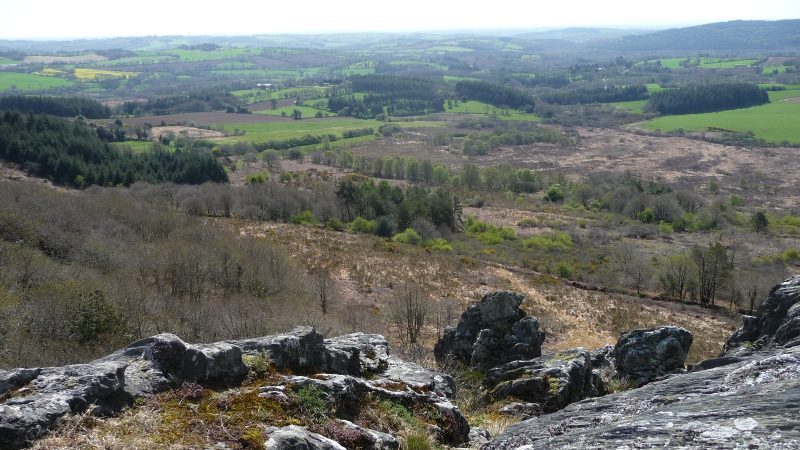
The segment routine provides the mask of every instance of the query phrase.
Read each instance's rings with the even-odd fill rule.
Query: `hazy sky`
[[[757,2],[722,0],[671,0],[667,1],[639,0],[574,0],[570,1],[536,0],[409,0],[391,1],[359,0],[267,0],[254,1],[234,0],[144,0],[122,1],[94,0],[0,0],[0,38],[68,38],[155,35],[208,35],[381,31],[523,28],[556,28],[576,26],[604,26],[634,28],[653,28],[739,19],[783,19],[800,18],[800,0],[764,0]]]

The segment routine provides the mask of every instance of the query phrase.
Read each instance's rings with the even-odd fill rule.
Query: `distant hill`
[[[708,51],[725,50],[776,50],[800,48],[800,19],[774,21],[735,21],[714,23],[691,27],[665,30],[641,35],[629,35],[624,37],[595,44],[600,47],[613,50],[631,51],[702,50]]]
[[[629,35],[634,35],[647,33],[650,31],[640,30],[605,28],[572,27],[574,28],[569,28],[541,31],[531,31],[513,35],[514,39],[553,40],[563,40],[575,43],[582,43],[591,41],[617,39]]]

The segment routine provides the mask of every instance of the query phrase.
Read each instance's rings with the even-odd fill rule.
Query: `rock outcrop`
[[[489,395],[495,400],[511,397],[525,401],[539,404],[542,410],[547,413],[559,410],[569,404],[587,397],[592,391],[592,375],[591,356],[586,350],[577,349],[526,360],[514,361],[488,370],[485,382]]]
[[[660,327],[623,333],[614,348],[614,364],[618,378],[634,380],[640,386],[667,374],[684,368],[689,349],[693,340],[692,334],[684,328],[672,326]]]
[[[491,442],[483,446],[482,450],[531,449],[670,448],[700,449],[715,448],[742,448],[787,449],[800,447],[800,360],[800,346],[785,350],[774,350],[755,354],[728,365],[669,377],[629,391],[583,400],[555,413],[534,418],[513,426]]]
[[[540,330],[540,324],[537,318],[530,317],[519,307],[523,300],[523,295],[513,292],[501,291],[485,295],[478,303],[469,307],[462,315],[456,327],[447,327],[433,352],[439,362],[451,357],[459,362],[484,371],[507,362],[535,358],[541,356],[541,346],[544,340],[544,332]]]
[[[723,349],[722,356],[734,356],[740,354],[749,354],[756,350],[774,347],[791,347],[800,345],[800,276],[795,276],[773,287],[767,298],[759,307],[756,316],[743,316],[743,326],[728,339]]]
[[[218,388],[236,386],[244,380],[250,370],[243,360],[244,355],[265,359],[271,369],[297,375],[276,375],[279,379],[275,385],[261,387],[259,395],[281,404],[290,403],[288,392],[312,384],[321,389],[335,406],[358,404],[358,400],[368,394],[397,402],[412,410],[421,405],[432,409],[442,422],[436,425],[441,431],[443,441],[453,445],[462,444],[469,439],[469,424],[449,398],[455,390],[451,377],[390,356],[387,342],[382,336],[357,333],[326,340],[311,327],[299,327],[286,334],[244,340],[192,345],[171,334],[158,335],[135,342],[124,349],[90,363],[60,367],[0,371],[0,448],[20,448],[45,434],[65,416],[89,410],[93,414],[111,414],[133,404],[136,398],[170,390],[185,382]],[[288,427],[270,433],[267,448],[342,448],[339,444],[300,429]],[[376,431],[363,429],[357,432],[374,439],[375,448],[397,448],[397,441]]]

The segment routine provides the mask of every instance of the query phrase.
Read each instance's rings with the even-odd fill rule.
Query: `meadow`
[[[54,88],[71,86],[73,82],[66,79],[56,77],[22,73],[8,72],[0,72],[0,91],[5,91],[14,88],[21,91],[32,91],[45,90]]]
[[[373,127],[376,131],[384,123],[379,121],[337,117],[324,119],[305,119],[301,120],[261,123],[233,123],[219,124],[226,132],[232,132],[237,129],[246,132],[244,135],[210,139],[220,143],[245,142],[261,142],[274,139],[279,140],[310,135],[334,134],[340,137],[343,131]],[[410,122],[393,122],[393,124],[404,128],[411,127],[434,127],[441,126],[442,122],[418,121]]]
[[[120,78],[130,78],[136,76],[135,72],[94,69],[82,68],[75,68],[74,73],[76,78],[82,81],[91,81],[99,79]]]
[[[322,110],[307,106],[299,105],[294,105],[292,106],[285,106],[274,109],[268,109],[255,111],[252,113],[259,114],[281,116],[286,116],[291,117],[295,109],[301,112],[303,118],[314,118],[318,111],[322,111],[323,114],[327,116],[336,116],[336,114],[325,110]]]
[[[755,107],[701,114],[680,115],[660,117],[646,122],[643,127],[649,130],[671,131],[681,129],[685,131],[700,131],[711,128],[741,132],[752,131],[756,137],[771,143],[781,143],[785,141],[796,144],[800,142],[800,129],[797,125],[797,118],[800,113],[800,102],[790,100],[800,96],[800,90],[781,91],[769,92],[771,103]]]

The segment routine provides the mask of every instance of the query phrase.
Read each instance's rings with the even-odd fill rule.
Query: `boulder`
[[[282,428],[268,427],[265,431],[268,437],[264,445],[267,450],[346,450],[344,447],[335,441],[318,434],[309,431],[302,427],[294,425],[290,425]]]
[[[747,354],[755,350],[779,346],[790,347],[800,345],[800,301],[800,276],[795,276],[773,287],[767,298],[759,307],[756,316],[743,316],[743,326],[728,339],[722,351],[722,356],[735,356],[739,354]]]
[[[743,448],[784,449],[797,448],[800,441],[800,346],[788,349],[775,349],[753,354],[730,364],[666,378],[636,389],[584,400],[573,404],[560,411],[528,420],[513,426],[484,446],[482,450],[539,449],[595,449],[618,448],[654,449],[671,448],[698,449],[720,449]]]
[[[94,414],[110,414],[131,403],[132,399],[124,390],[124,378],[125,364],[117,362],[96,363],[37,369],[36,377],[29,379],[27,384],[7,391],[3,402],[0,406],[0,448],[20,448],[32,440],[44,435],[59,419],[68,414],[82,413],[91,407]]]
[[[311,327],[304,326],[295,328],[287,334],[232,341],[226,342],[240,348],[244,354],[263,356],[269,360],[271,365],[279,370],[290,370],[296,373],[313,373],[325,371],[327,367],[328,355],[324,343],[323,336]]]
[[[587,397],[592,391],[592,374],[591,357],[588,351],[581,348],[544,356],[531,360],[510,362],[489,370],[485,380],[485,385],[491,398],[497,400],[511,397],[528,402],[539,404],[542,410],[547,413],[559,410],[569,404]]]
[[[614,355],[616,374],[618,378],[633,380],[640,386],[650,382],[657,378],[684,368],[689,349],[693,339],[692,334],[684,328],[673,326],[666,326],[623,333],[614,348]]]
[[[325,372],[363,376],[387,370],[389,355],[388,343],[383,336],[374,334],[354,333],[324,340],[324,344],[326,356]]]
[[[513,402],[502,407],[498,412],[502,414],[518,417],[523,420],[524,420],[541,415],[543,412],[541,405],[538,403],[529,403]]]
[[[468,446],[474,448],[478,448],[483,445],[489,442],[492,437],[490,432],[484,429],[478,427],[474,427],[470,429]]]
[[[360,448],[366,450],[395,450],[400,448],[400,442],[394,437],[389,434],[358,426],[358,425],[346,420],[336,419],[330,423],[328,427],[329,433],[336,437],[336,441],[348,448]]]
[[[456,327],[447,327],[433,350],[438,362],[442,362],[452,358],[461,363],[484,371],[500,364],[517,360],[534,358],[541,355],[541,348],[544,338],[538,319],[529,316],[519,307],[523,300],[523,295],[505,290],[485,295],[478,303],[469,307],[462,315]]]

